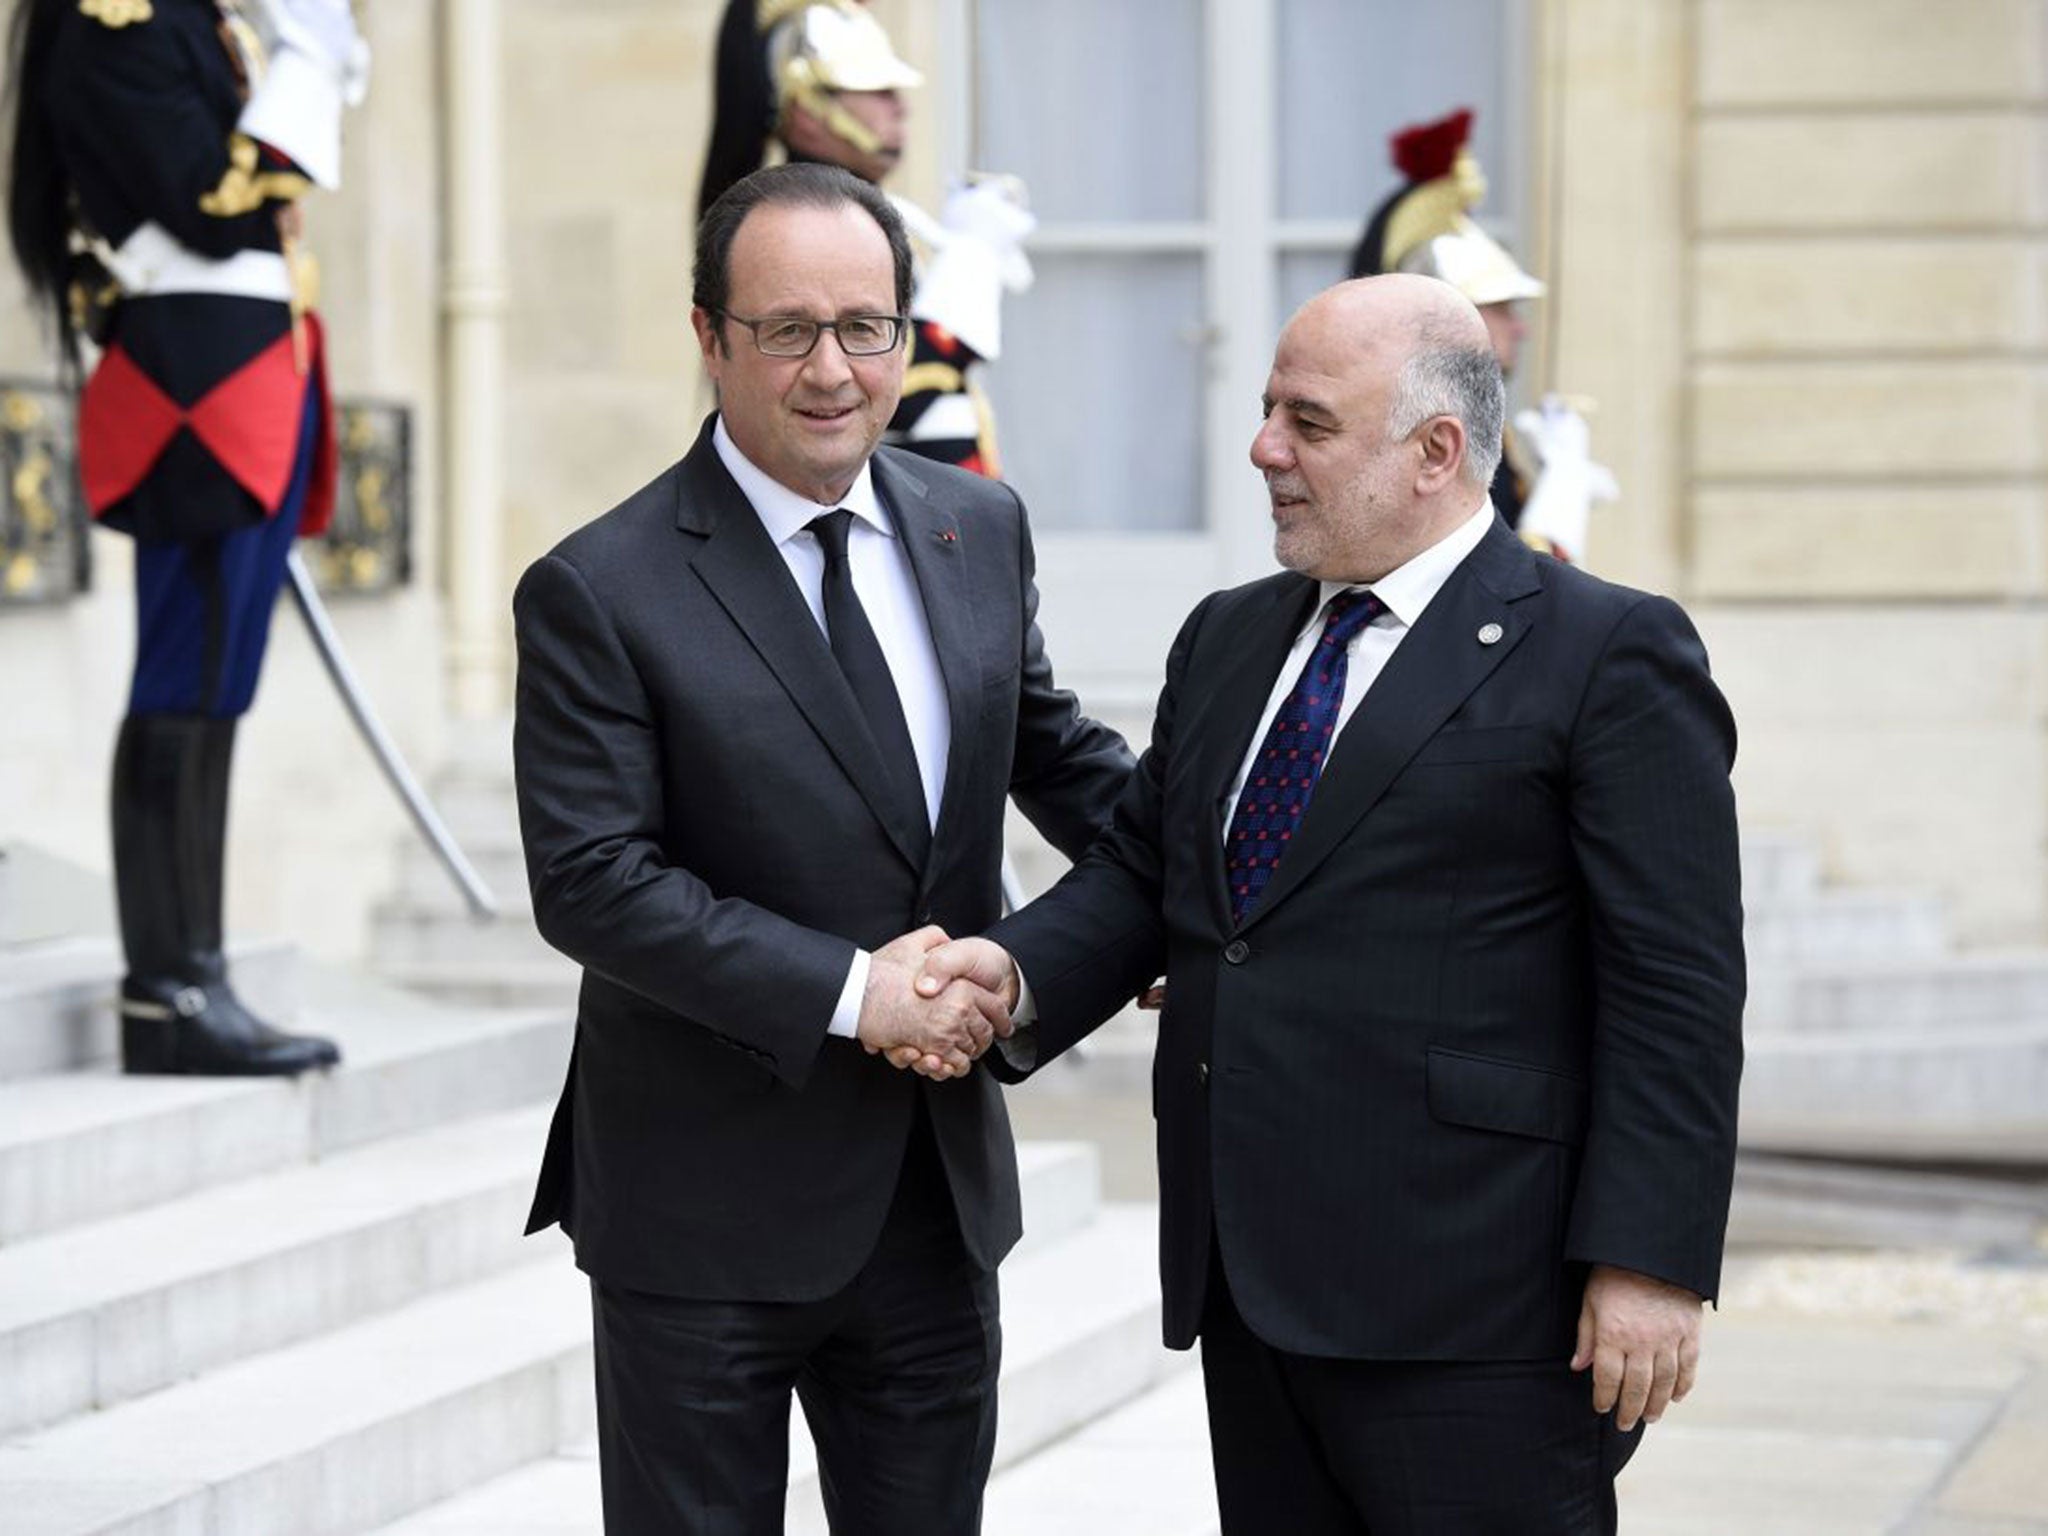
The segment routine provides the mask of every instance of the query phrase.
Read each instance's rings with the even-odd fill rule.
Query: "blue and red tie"
[[[1386,609],[1376,595],[1355,589],[1338,593],[1329,601],[1323,633],[1303,670],[1279,708],[1253,760],[1226,834],[1226,858],[1233,921],[1240,924],[1265,888],[1302,821],[1333,740],[1345,688],[1350,641]]]

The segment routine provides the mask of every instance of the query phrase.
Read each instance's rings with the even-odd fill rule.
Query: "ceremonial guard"
[[[8,209],[11,243],[32,295],[49,307],[69,377],[78,376],[82,337],[97,355],[79,403],[81,479],[92,515],[135,539],[136,652],[131,692],[112,763],[112,857],[127,967],[120,998],[123,1067],[132,1073],[293,1074],[339,1061],[333,1042],[279,1031],[248,1011],[230,987],[223,955],[222,887],[230,764],[237,722],[251,703],[293,538],[321,532],[331,511],[336,473],[320,326],[310,306],[310,270],[298,247],[300,197],[339,182],[341,112],[360,96],[369,60],[346,0],[266,0],[246,14],[231,0],[21,0],[11,41],[17,108]]]
[[[879,186],[901,158],[906,114],[900,92],[923,83],[921,75],[898,56],[880,23],[860,0],[729,0],[719,34],[713,127],[700,190],[700,212],[737,180],[762,165],[776,144],[788,159],[834,163]],[[902,398],[885,440],[924,456],[993,476],[1001,474],[993,421],[973,370],[1001,353],[1001,295],[1029,287],[1032,272],[1020,247],[1034,226],[1021,182],[1014,177],[971,176],[951,193],[939,218],[892,194],[892,201],[923,250],[911,314],[914,324]]]
[[[1399,271],[1437,277],[1454,285],[1479,309],[1504,372],[1512,378],[1525,328],[1517,305],[1544,295],[1545,285],[1526,271],[1470,217],[1487,192],[1483,173],[1468,144],[1474,113],[1463,108],[1438,121],[1405,128],[1390,138],[1391,161],[1407,182],[1375,210],[1352,257],[1348,276],[1355,278]],[[1591,503],[1614,500],[1618,492],[1609,470],[1589,459],[1589,431],[1584,417],[1564,397],[1547,393],[1537,407],[1519,412],[1504,436],[1504,451],[1490,491],[1501,517],[1531,546],[1571,562],[1584,561]]]

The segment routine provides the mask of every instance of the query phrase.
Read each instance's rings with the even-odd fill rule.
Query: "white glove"
[[[1586,419],[1554,395],[1545,397],[1539,410],[1522,410],[1515,418],[1516,432],[1538,463],[1537,479],[1524,505],[1518,533],[1545,539],[1566,559],[1578,564],[1584,561],[1591,505],[1595,502],[1612,502],[1620,493],[1611,471],[1590,459],[1590,433]]]
[[[293,50],[321,67],[336,85],[346,105],[357,106],[366,92],[370,60],[369,50],[356,25],[350,0],[255,0],[261,14],[261,28],[274,47]]]
[[[1037,224],[1026,203],[1023,183],[1016,177],[976,178],[956,187],[948,196],[939,226],[931,234],[932,255],[921,274],[912,307],[913,317],[944,327],[984,360],[999,357],[1001,347],[1001,303],[1003,291],[1022,292],[1030,287],[1033,274],[1021,244]]]
[[[1021,179],[1013,176],[989,176],[972,179],[954,188],[946,201],[940,221],[948,243],[954,239],[974,240],[992,250],[1001,260],[1004,286],[1011,292],[1024,292],[1032,282],[1032,271],[1022,249],[1023,241],[1035,230],[1038,221],[1028,208],[1028,195]]]

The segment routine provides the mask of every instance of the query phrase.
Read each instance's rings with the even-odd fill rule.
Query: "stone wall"
[[[513,300],[508,334],[507,593],[518,571],[563,535],[652,478],[687,449],[708,406],[689,320],[690,253],[698,185],[711,114],[712,59],[722,0],[612,0],[601,5],[517,0],[506,11],[508,218]],[[898,0],[874,6],[901,52],[936,78],[936,6]],[[910,96],[912,145],[892,186],[916,197],[936,184],[934,92],[925,89]]]
[[[1546,8],[1545,86],[1561,129],[1548,162],[1559,223],[1555,382],[1597,396],[1596,447],[1620,474],[1626,500],[1595,515],[1594,560],[1604,574],[1681,594],[1701,622],[1744,734],[1737,776],[1746,821],[1816,834],[1835,879],[1938,888],[1967,940],[2037,942],[2048,935],[2048,764],[2044,759],[2048,666],[2044,325],[2048,325],[2046,21],[2040,0],[1553,0]]]

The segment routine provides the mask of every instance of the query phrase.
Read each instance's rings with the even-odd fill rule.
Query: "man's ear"
[[[1466,435],[1463,423],[1455,416],[1441,415],[1432,418],[1418,429],[1417,440],[1422,450],[1422,460],[1416,477],[1415,490],[1420,496],[1433,496],[1449,489],[1463,471],[1466,455]]]
[[[692,306],[691,321],[697,337],[707,373],[716,381],[719,364],[723,356],[723,350],[719,324],[710,312],[699,306]]]

